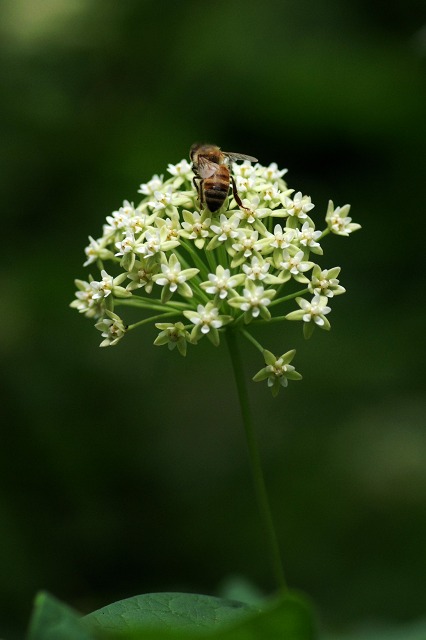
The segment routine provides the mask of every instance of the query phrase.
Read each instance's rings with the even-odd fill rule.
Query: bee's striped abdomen
[[[204,180],[203,183],[203,191],[204,199],[208,209],[213,213],[220,209],[228,195],[230,183],[230,175],[227,166],[223,165],[219,165],[217,170],[213,176]]]

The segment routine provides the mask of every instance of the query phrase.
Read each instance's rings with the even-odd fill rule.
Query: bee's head
[[[220,149],[217,145],[207,144],[194,143],[190,149],[190,157],[192,161],[196,164],[197,158],[201,156],[208,158],[212,162],[220,163],[222,157],[222,153]]]
[[[195,143],[191,145],[189,154],[191,161],[194,161],[194,157],[195,157],[198,151],[203,145],[199,143]]]

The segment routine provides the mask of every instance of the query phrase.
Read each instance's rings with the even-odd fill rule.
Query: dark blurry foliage
[[[319,227],[330,196],[336,204],[352,203],[352,215],[364,228],[351,238],[325,242],[328,268],[339,264],[348,293],[333,302],[331,333],[303,342],[299,324],[258,333],[265,346],[280,353],[296,345],[298,367],[305,379],[274,401],[260,384],[251,389],[268,482],[291,585],[308,591],[329,624],[343,625],[364,618],[407,619],[425,612],[426,460],[423,266],[425,122],[425,63],[424,8],[420,2],[321,1],[180,3],[98,0],[5,0],[0,7],[0,159],[3,223],[1,373],[3,420],[0,454],[0,633],[11,638],[24,628],[35,591],[43,587],[85,612],[132,593],[175,589],[215,593],[225,576],[239,572],[267,592],[273,588],[249,479],[235,393],[225,350],[202,344],[191,350],[185,362],[176,354],[152,346],[153,332],[135,332],[114,349],[98,350],[99,336],[90,323],[69,309],[75,277],[85,277],[83,249],[90,234],[96,237],[106,216],[126,199],[137,200],[137,186],[186,156],[192,141],[209,141],[289,168],[288,184],[312,196]],[[248,377],[260,368],[259,356],[248,346],[246,360]]]

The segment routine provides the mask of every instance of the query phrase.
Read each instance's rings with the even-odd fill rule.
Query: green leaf
[[[253,611],[253,608],[236,601],[225,600],[209,596],[180,593],[154,593],[136,596],[114,603],[87,615],[83,619],[90,629],[99,629],[111,631],[123,631],[141,628],[148,629],[185,629],[190,630],[211,629],[236,620],[249,612]]]
[[[93,640],[93,636],[89,632],[80,622],[80,615],[75,612],[70,608],[59,601],[48,593],[42,592],[36,596],[34,608],[28,631],[27,640]]]
[[[260,603],[261,610],[235,601],[200,595],[173,593],[147,594],[111,604],[82,618],[77,613],[48,594],[42,593],[37,596],[27,640],[209,640],[297,640],[315,640],[316,634],[310,606],[299,595],[289,594],[276,600]]]
[[[287,595],[275,601],[263,603],[263,610],[258,611],[235,602],[202,596],[169,593],[141,596],[116,603],[89,615],[85,619],[96,634],[96,638],[112,640],[269,640],[314,640],[316,636],[315,626],[309,605],[299,596],[292,594]]]

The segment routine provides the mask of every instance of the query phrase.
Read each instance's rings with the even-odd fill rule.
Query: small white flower
[[[181,274],[181,266],[179,262],[175,262],[177,263],[171,267],[168,263],[160,265],[163,274],[157,274],[154,280],[158,285],[163,286],[168,285],[170,290],[172,293],[176,291],[179,283],[184,282],[185,278]]]
[[[148,201],[148,206],[157,212],[161,211],[167,207],[172,204],[173,196],[173,189],[170,185],[165,192],[161,191],[154,191],[154,200],[149,202]]]
[[[219,316],[219,309],[215,307],[210,303],[206,305],[197,305],[197,312],[185,311],[184,314],[192,323],[200,327],[201,333],[206,334],[213,328],[217,329],[221,327],[223,323]]]
[[[283,250],[293,245],[292,244],[295,237],[295,230],[291,228],[287,228],[283,229],[280,224],[276,224],[274,228],[274,233],[266,231],[265,236],[258,243],[256,247],[264,256],[273,252],[273,263],[275,268],[279,268],[280,263],[283,259]]]
[[[310,303],[302,298],[297,300],[300,306],[304,313],[303,318],[302,318],[304,322],[314,322],[319,326],[324,326],[325,322],[324,316],[331,311],[330,307],[326,306],[326,300],[323,296],[315,295]]]
[[[238,233],[237,242],[232,245],[232,247],[237,253],[242,254],[243,258],[246,258],[251,256],[254,250],[256,244],[258,240],[258,232],[254,230],[246,229],[240,229]]]
[[[216,274],[210,273],[208,275],[208,281],[201,283],[201,287],[208,293],[214,295],[218,295],[221,300],[225,299],[228,295],[229,290],[234,288],[244,280],[244,276],[241,274],[231,276],[230,269],[224,269],[220,264],[216,270]]]
[[[249,191],[253,190],[254,186],[255,186],[256,182],[254,174],[254,169],[253,172],[250,176],[235,175],[235,180],[237,188],[238,193],[246,193]]]
[[[154,213],[150,215],[136,208],[134,216],[130,217],[125,228],[125,232],[130,231],[135,235],[139,235],[149,227],[153,223],[156,218],[156,214]]]
[[[246,311],[250,311],[253,317],[255,318],[259,316],[261,306],[266,306],[270,304],[271,300],[270,298],[265,296],[265,291],[263,286],[258,286],[252,290],[246,287],[243,291],[243,296],[245,300],[240,306],[241,310]]]
[[[89,282],[76,279],[75,283],[78,289],[75,294],[76,299],[71,302],[70,307],[76,309],[79,313],[83,314],[88,318],[98,318],[104,314],[105,310],[103,300],[93,298],[94,291]]]
[[[316,294],[310,302],[303,298],[295,298],[300,308],[301,309],[291,312],[285,316],[287,320],[303,320],[304,324],[304,334],[306,338],[310,337],[315,326],[319,327],[326,330],[330,330],[330,324],[328,320],[325,316],[330,313],[331,309],[327,305],[327,297]]]
[[[196,246],[201,249],[204,245],[206,239],[209,235],[209,231],[211,222],[210,218],[206,217],[206,212],[201,213],[195,212],[190,212],[184,209],[183,214],[184,222],[182,222],[182,230],[181,235],[185,238],[193,240]]]
[[[270,263],[253,256],[250,264],[243,264],[242,268],[248,279],[255,281],[259,280],[260,281],[264,280],[268,273],[270,267]]]
[[[182,222],[182,228],[188,233],[190,239],[195,239],[198,237],[207,237],[208,235],[209,219],[202,221],[201,216],[197,211],[193,215],[193,220],[189,222]]]
[[[167,344],[170,351],[176,348],[182,356],[186,356],[187,342],[190,338],[189,332],[185,328],[182,322],[178,322],[176,323],[156,323],[155,326],[161,330],[154,342],[154,345],[159,346]]]
[[[135,251],[137,244],[133,233],[127,230],[125,237],[120,241],[115,243],[116,248],[120,250],[114,255],[119,256],[123,256],[128,253]]]
[[[275,184],[268,183],[256,185],[255,189],[260,195],[264,202],[273,207],[280,204],[279,196],[280,194],[280,190],[277,182],[273,183]]]
[[[171,217],[163,218],[157,217],[155,223],[160,229],[164,227],[167,231],[166,240],[178,240],[180,235],[181,227],[178,214]]]
[[[92,281],[90,285],[93,291],[93,300],[99,300],[103,298],[106,298],[112,294],[125,297],[131,295],[130,292],[126,291],[123,287],[119,286],[127,276],[127,274],[123,273],[116,277],[111,276],[104,270],[101,271],[102,281]]]
[[[234,297],[229,300],[229,304],[240,309],[245,312],[244,317],[245,323],[249,322],[252,318],[256,318],[260,315],[265,319],[270,319],[271,316],[267,308],[275,294],[275,290],[265,290],[262,285],[257,285],[251,280],[246,280],[246,286],[243,290],[243,295]]]
[[[136,260],[133,265],[127,276],[131,281],[127,286],[126,289],[130,291],[140,288],[143,288],[147,294],[151,293],[153,286],[153,276],[159,272],[160,267],[155,257],[146,259]]]
[[[176,198],[174,201],[174,205],[183,204],[189,201],[192,202],[192,200],[185,197],[181,200],[180,200],[178,191],[185,182],[192,182],[194,175],[191,164],[186,161],[188,160],[184,159],[175,165],[171,164],[168,165],[168,171],[173,177],[172,186],[176,193],[175,194]]]
[[[235,214],[239,219],[246,222],[250,225],[254,225],[255,221],[270,215],[271,211],[269,208],[259,208],[260,198],[256,195],[250,199],[246,198],[242,200],[242,203],[244,208],[240,208]]]
[[[106,260],[111,259],[113,255],[111,251],[106,248],[107,243],[107,239],[103,238],[96,240],[90,236],[89,237],[90,244],[85,248],[85,253],[88,259],[84,262],[83,266],[87,266],[95,262],[99,259],[102,260]]]
[[[285,230],[278,224],[274,225],[274,230],[273,234],[268,234],[268,244],[275,249],[285,249],[289,247],[293,241],[295,237],[295,230],[290,228]]]
[[[281,387],[288,387],[288,380],[300,380],[302,377],[290,363],[294,357],[296,352],[294,349],[277,357],[270,351],[264,349],[263,354],[266,366],[259,371],[253,378],[253,381],[258,382],[267,379],[267,384],[271,391],[274,398],[278,393]]]
[[[162,244],[161,234],[159,229],[152,231],[146,231],[144,238],[145,242],[136,248],[136,252],[144,256],[145,258],[153,256],[161,250]]]
[[[152,280],[164,288],[161,299],[163,303],[167,302],[173,293],[177,291],[184,297],[192,297],[193,293],[186,281],[194,277],[200,270],[192,268],[182,270],[181,265],[175,254],[171,254],[169,261],[163,253],[162,260],[160,265],[161,273],[153,275]]]
[[[147,183],[141,184],[137,192],[148,196],[152,196],[155,192],[160,190],[163,184],[163,176],[154,175],[152,179]]]
[[[335,209],[333,203],[330,199],[326,216],[326,221],[331,232],[343,236],[349,236],[349,234],[361,228],[361,225],[352,222],[352,218],[347,215],[350,210],[350,205],[345,205],[342,207],[336,207]]]
[[[275,181],[279,179],[288,172],[288,169],[283,169],[279,171],[277,163],[272,163],[267,167],[263,167],[257,166],[257,174],[263,177],[266,181],[271,182]]]
[[[133,204],[125,200],[122,207],[119,208],[119,210],[113,212],[111,216],[106,216],[107,225],[104,225],[104,235],[118,231],[126,229],[129,225],[131,219],[135,214],[135,209]]]
[[[126,331],[126,327],[120,317],[112,311],[107,310],[106,313],[108,317],[100,320],[95,326],[98,330],[102,332],[102,336],[104,339],[100,345],[101,347],[110,346],[114,346],[124,335]]]
[[[180,244],[178,240],[167,240],[168,232],[166,227],[160,228],[151,228],[145,232],[144,238],[144,242],[136,247],[136,252],[147,258],[155,255],[161,251],[166,251],[176,247]]]
[[[301,192],[299,191],[291,198],[284,196],[283,201],[284,208],[288,215],[297,218],[302,219],[307,218],[307,214],[313,209],[315,205],[311,203],[311,198],[308,196],[303,196]]]
[[[301,245],[308,248],[312,251],[318,253],[318,249],[322,249],[317,241],[321,237],[322,233],[321,231],[315,231],[315,228],[311,226],[307,220],[301,228],[296,230],[296,241]]]
[[[234,239],[238,237],[238,231],[237,231],[240,220],[236,214],[232,215],[229,219],[225,214],[221,214],[219,220],[219,225],[213,223],[210,227],[211,231],[216,235],[219,242],[224,242],[229,239]]]
[[[191,180],[193,176],[192,165],[188,163],[186,159],[184,159],[174,165],[169,164],[167,169],[170,174],[174,176],[181,176],[187,179]]]
[[[102,279],[101,281],[92,281],[90,284],[93,291],[93,299],[98,300],[96,299],[104,298],[108,297],[112,292],[114,284],[114,280],[113,276],[108,275],[106,271],[102,269],[101,273]]]
[[[291,273],[292,275],[296,276],[309,270],[313,267],[313,263],[308,261],[304,261],[304,255],[303,251],[298,251],[295,255],[291,255],[288,250],[284,250],[283,255],[283,260],[280,264],[280,266],[283,270]]]
[[[335,267],[331,269],[325,269],[323,270],[316,264],[313,269],[311,280],[309,287],[311,293],[316,294],[330,298],[336,295],[339,295],[345,292],[345,288],[339,285],[339,281],[337,278],[340,272],[340,267]]]
[[[236,178],[239,177],[248,179],[254,176],[256,171],[256,167],[249,162],[250,161],[245,160],[242,164],[232,163],[232,173]]]
[[[191,342],[197,342],[203,335],[207,335],[216,347],[219,343],[219,336],[218,329],[232,320],[232,316],[220,315],[219,310],[211,301],[204,306],[200,304],[197,307],[197,312],[186,310],[182,313],[195,325],[191,333]]]

